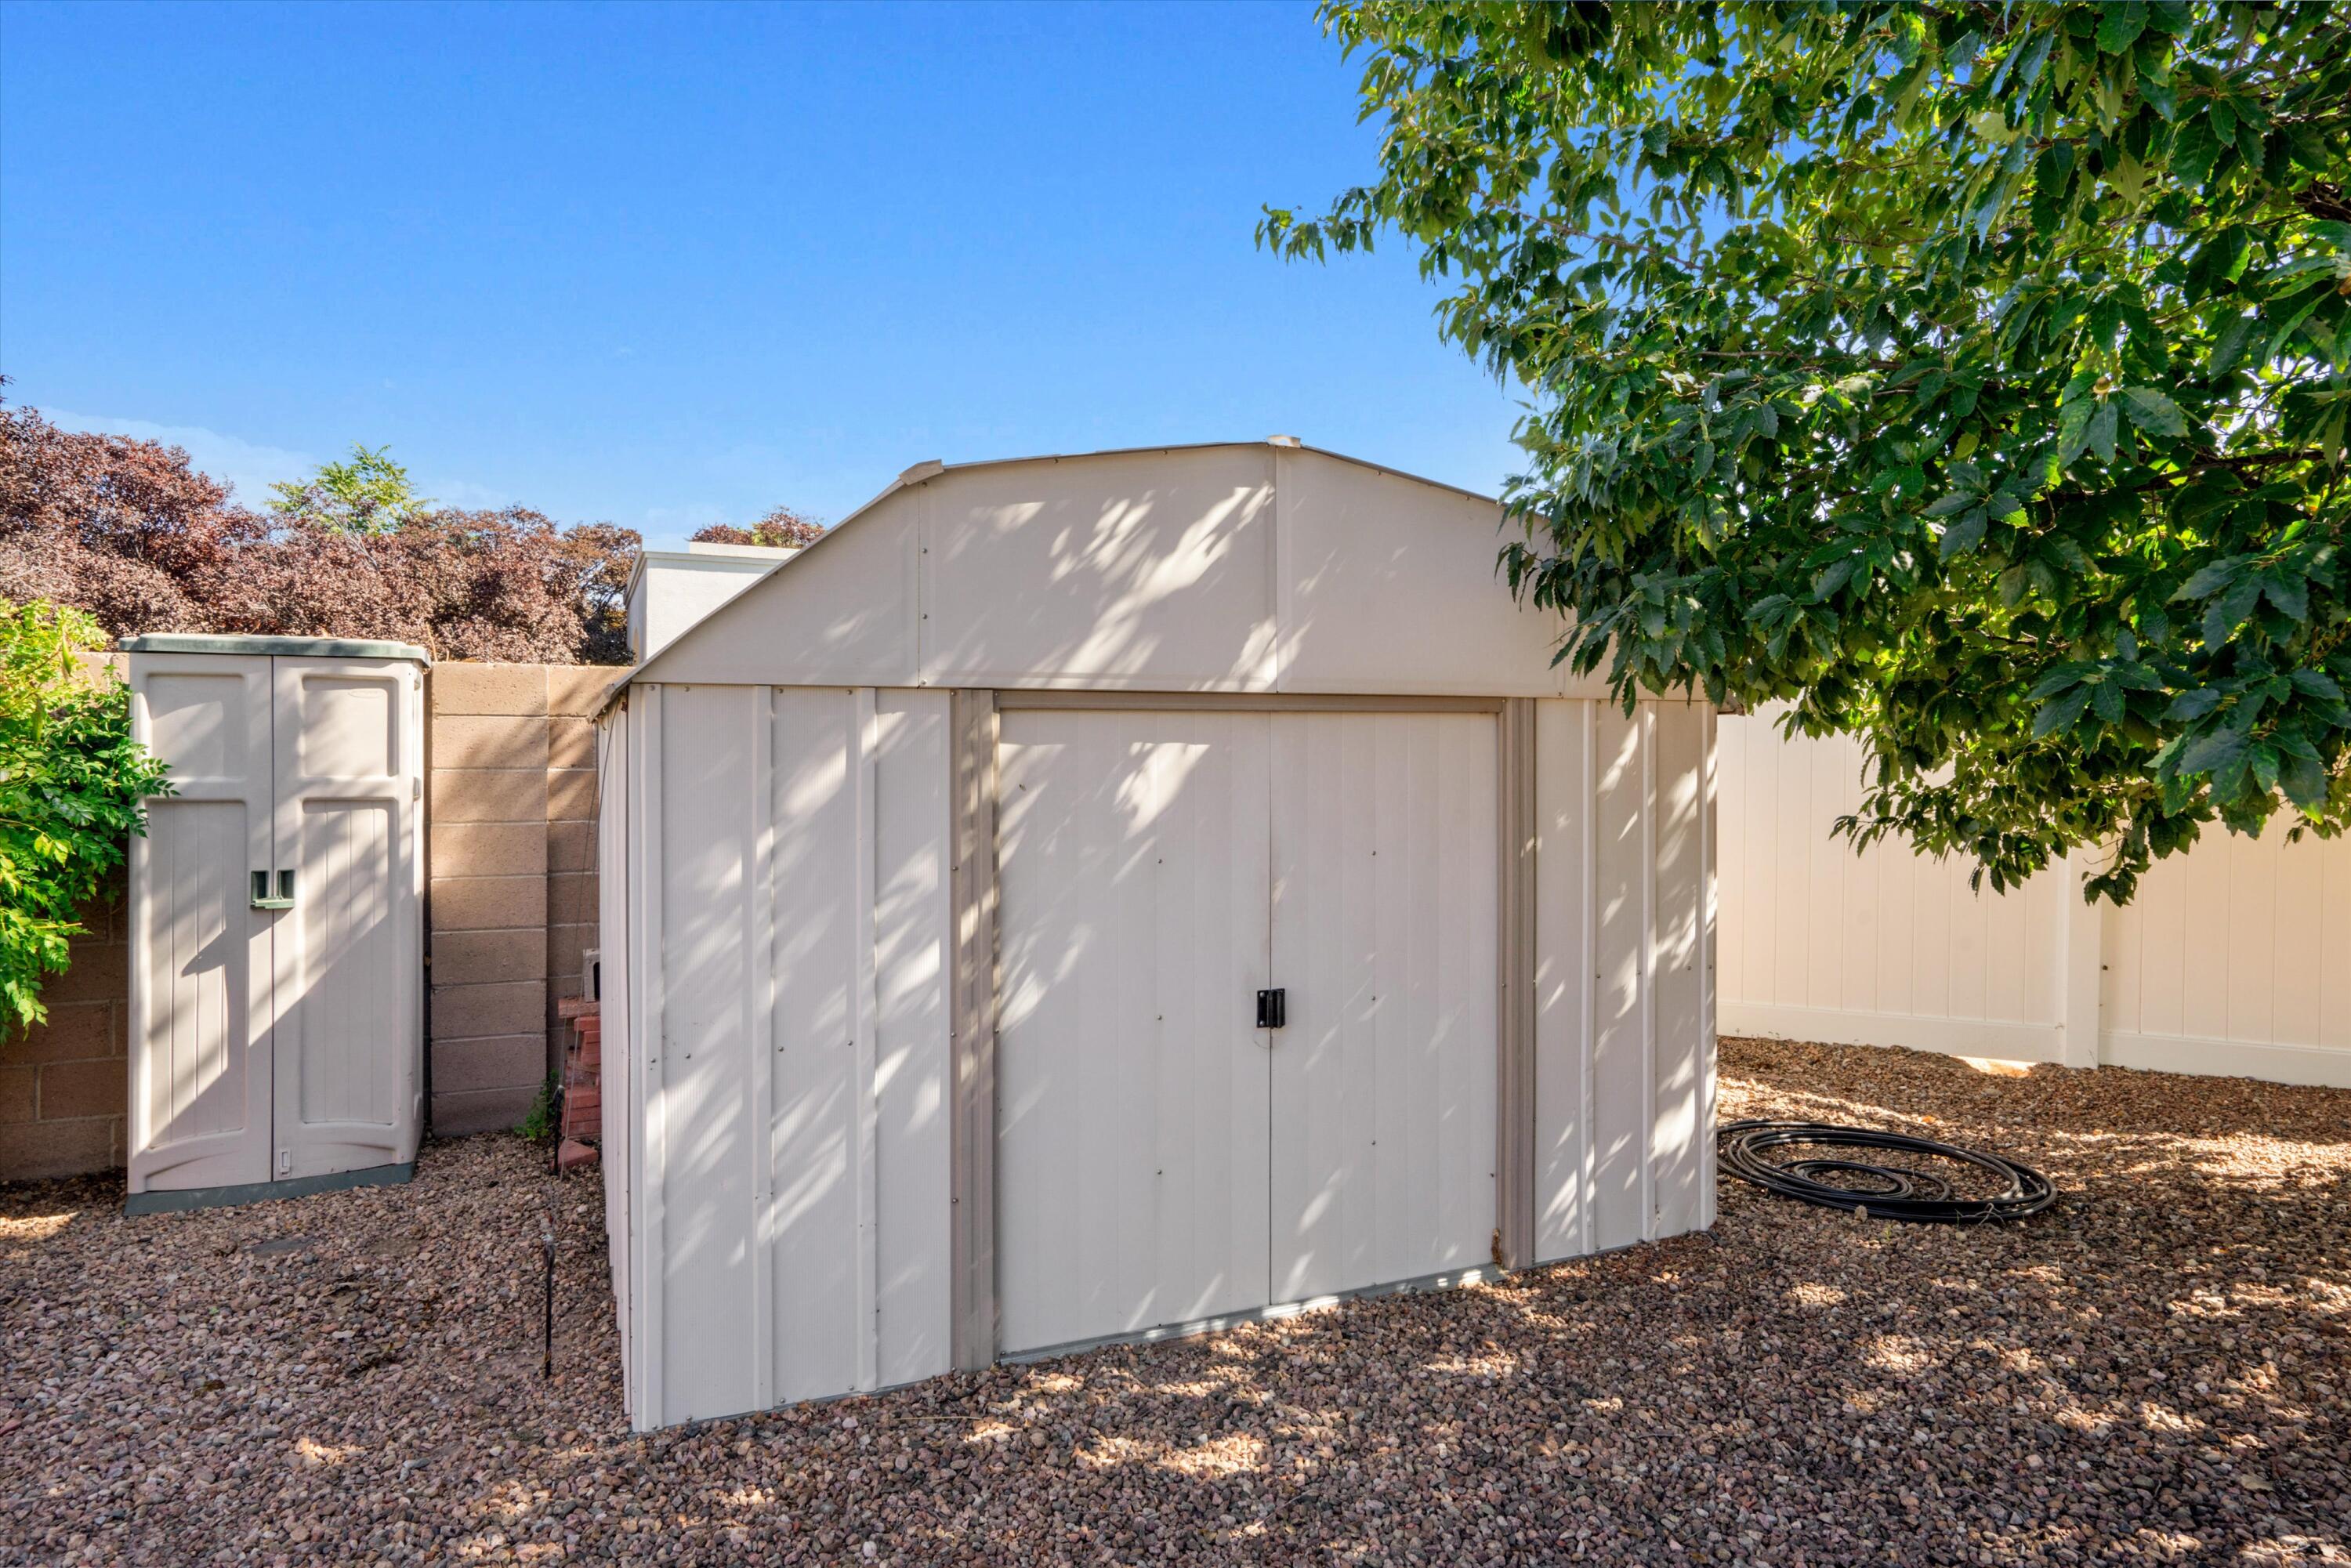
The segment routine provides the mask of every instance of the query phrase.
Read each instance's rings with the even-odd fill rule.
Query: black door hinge
[[[1282,988],[1259,990],[1257,996],[1257,1027],[1262,1029],[1280,1029],[1286,1025],[1286,991]]]

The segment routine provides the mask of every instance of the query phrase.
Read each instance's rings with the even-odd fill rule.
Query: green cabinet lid
[[[162,633],[120,638],[117,648],[125,653],[270,655],[364,659],[400,659],[430,664],[430,654],[419,646],[398,642],[324,638]]]

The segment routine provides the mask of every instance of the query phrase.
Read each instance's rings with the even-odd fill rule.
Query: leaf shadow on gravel
[[[124,1220],[118,1183],[0,1190],[0,1560],[77,1562],[1239,1563],[2351,1562],[2351,1093],[2107,1071],[1996,1078],[1913,1052],[1725,1040],[1722,1112],[1902,1125],[2039,1164],[2062,1189],[2057,1208],[2017,1228],[1964,1229],[1866,1222],[1724,1183],[1716,1231],[1558,1265],[1466,1290],[1372,1300],[1180,1343],[1125,1347],[639,1437],[622,1421],[597,1181],[560,1184],[558,1378],[538,1377],[538,1247],[551,1184],[521,1145],[489,1137],[429,1148],[417,1184],[220,1213]]]

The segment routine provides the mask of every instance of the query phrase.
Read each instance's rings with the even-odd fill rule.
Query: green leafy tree
[[[110,670],[88,674],[77,671],[74,653],[104,646],[97,622],[81,612],[37,602],[20,605],[0,599],[0,1030],[38,1023],[47,1014],[38,998],[42,976],[68,967],[70,937],[85,932],[74,918],[77,908],[96,895],[124,858],[127,834],[144,831],[144,797],[168,792],[163,768],[131,737],[128,690]]]
[[[434,507],[434,500],[415,495],[406,467],[390,458],[388,445],[371,450],[355,442],[349,461],[325,463],[309,478],[274,484],[271,508],[281,515],[313,518],[345,532],[386,533]]]
[[[1875,758],[1863,808],[1842,830],[1970,855],[2001,887],[2082,845],[2110,851],[2089,893],[2126,900],[2151,858],[2179,851],[2212,820],[2252,832],[2279,810],[2325,836],[2351,821],[2344,444],[2351,394],[2351,7],[2309,5],[1521,5],[1326,4],[1324,26],[1364,61],[1362,106],[1384,130],[1378,178],[1315,216],[1269,207],[1259,240],[1291,258],[1367,247],[1385,230],[1418,246],[1426,272],[1455,281],[1438,316],[1449,338],[1532,392],[1502,570],[1522,597],[1571,616],[1561,654],[1619,693],[1695,688],[1719,702],[1788,702],[1792,730],[1863,736]]]

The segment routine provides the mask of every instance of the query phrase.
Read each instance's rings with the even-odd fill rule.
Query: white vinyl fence
[[[2283,816],[2256,841],[2210,827],[2191,852],[2157,862],[2131,906],[2085,905],[2077,894],[2084,859],[2005,895],[1970,891],[1967,862],[1925,859],[1895,841],[1859,854],[1831,826],[1860,801],[1864,753],[1852,740],[1783,740],[1771,716],[1725,716],[1719,721],[1719,1030],[1725,1034],[1908,1047],[1974,1057],[2243,1076],[2287,1082],[2351,1087],[2351,839],[2288,842]]]

